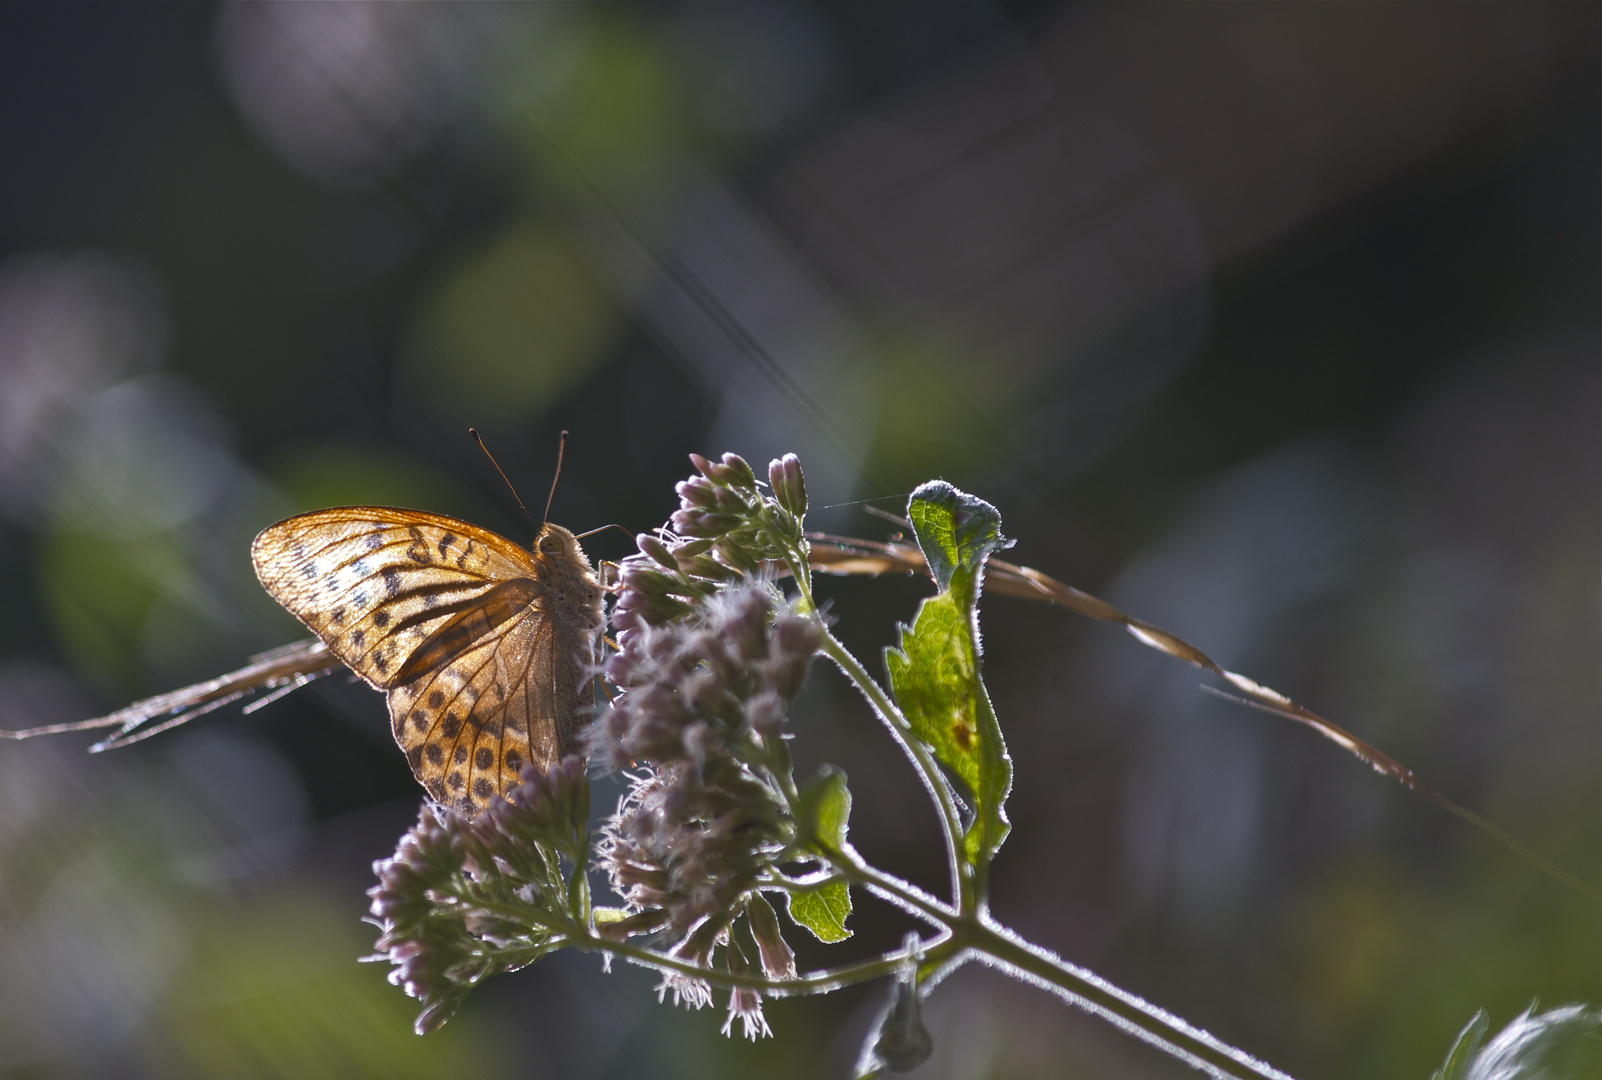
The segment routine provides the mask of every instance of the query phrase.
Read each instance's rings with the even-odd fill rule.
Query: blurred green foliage
[[[484,249],[468,254],[448,270],[421,304],[414,346],[402,374],[411,395],[431,411],[465,421],[488,422],[536,414],[550,409],[604,362],[624,329],[623,317],[582,260],[554,228],[534,220],[509,222]]]
[[[170,1075],[261,1078],[436,1077],[449,1074],[491,1078],[514,1075],[512,1064],[489,1028],[468,1018],[422,1040],[411,1034],[412,1004],[385,981],[382,966],[350,963],[371,945],[362,929],[350,917],[350,908],[320,894],[303,892],[257,898],[248,905],[205,914],[194,927],[194,943],[187,963],[177,971],[161,1009],[162,1047],[154,1052]]]

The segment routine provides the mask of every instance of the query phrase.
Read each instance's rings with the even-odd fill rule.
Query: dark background
[[[689,453],[801,454],[819,528],[879,538],[889,527],[848,502],[897,508],[916,482],[940,475],[996,503],[1019,560],[1114,601],[1353,729],[1588,882],[1599,879],[1598,368],[1602,166],[1599,9],[1588,4],[1103,5],[1047,3],[664,5],[11,5],[0,7],[0,714],[8,728],[83,718],[233,667],[299,630],[254,584],[246,551],[255,531],[291,513],[347,502],[401,504],[458,515],[523,541],[529,528],[464,430],[476,424],[532,508],[546,494],[560,429],[572,431],[553,520],[642,531],[666,519]],[[845,1076],[883,989],[770,1006],[776,1038],[754,1047],[719,1037],[721,1017],[656,1006],[648,974],[565,955],[485,987],[439,1035],[410,1035],[411,1004],[368,965],[363,892],[420,798],[371,690],[332,678],[246,717],[233,708],[124,752],[87,758],[79,736],[0,747],[0,1073],[9,1076]],[[1012,836],[995,867],[994,911],[1023,934],[1301,1077],[1426,1077],[1476,1008],[1499,1026],[1528,1004],[1599,1000],[1597,909],[1311,733],[1201,694],[1196,673],[1106,626],[1001,597],[984,608],[988,680],[1016,764]],[[1038,991],[971,969],[940,987],[927,1006],[937,1052],[920,1077],[1191,1075]],[[854,842],[870,860],[936,888],[942,875],[935,823],[905,765],[840,677],[820,667],[793,718],[801,769],[834,761],[851,776]],[[843,637],[870,662],[927,587],[902,580],[823,580]],[[836,964],[897,942],[901,918],[860,896],[849,944],[800,949],[808,965]],[[585,542],[594,556],[620,558],[631,545],[614,529]]]

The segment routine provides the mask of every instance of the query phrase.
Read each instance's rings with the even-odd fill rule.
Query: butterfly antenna
[[[565,451],[565,445],[569,432],[564,429],[560,434],[557,464],[545,510],[545,520],[548,521],[550,505],[553,501]]]
[[[518,505],[531,525],[535,524],[512,483],[491,453],[481,436],[475,428],[470,428],[469,433],[475,440],[501,476],[511,492]],[[558,470],[560,465],[560,452],[559,454]],[[563,433],[565,439],[566,432]]]

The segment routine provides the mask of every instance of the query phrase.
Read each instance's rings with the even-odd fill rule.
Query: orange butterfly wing
[[[545,526],[565,539],[555,552],[532,552],[470,523],[418,511],[377,507],[348,507],[300,515],[263,530],[251,547],[253,563],[265,590],[320,637],[335,656],[373,686],[387,692],[393,732],[416,776],[434,798],[473,813],[514,785],[525,762],[550,762],[577,748],[581,689],[601,622],[601,592],[577,543],[559,526]]]

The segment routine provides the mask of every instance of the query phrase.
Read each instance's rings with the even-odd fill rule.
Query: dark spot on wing
[[[447,549],[457,538],[451,533],[447,531],[442,536],[437,545],[440,556],[442,559],[446,557]]]
[[[340,606],[333,609],[331,613],[331,621],[336,625],[342,623],[344,619],[345,611],[344,606]]]
[[[464,569],[468,558],[472,555],[474,542],[472,538],[468,538],[464,549],[461,555],[459,555],[455,561],[457,566]]]
[[[420,710],[413,710],[410,717],[413,727],[420,733],[428,731],[429,721],[427,715]]]
[[[487,779],[479,778],[473,782],[473,793],[480,799],[488,799],[493,793],[493,788]]]
[[[414,770],[420,768],[422,749],[421,747],[414,747],[406,751],[406,756],[409,763]]]
[[[401,586],[400,576],[397,570],[390,568],[384,570],[382,576],[387,595],[393,597],[399,593]]]
[[[439,802],[445,801],[446,795],[445,789],[443,783],[436,778],[428,781],[426,787],[428,792],[432,798]]]
[[[464,764],[467,760],[468,754],[465,746],[459,745],[455,748],[452,761],[456,764]]]
[[[384,627],[388,625],[390,621],[390,616],[388,612],[383,610],[379,610],[372,615],[372,620],[375,625],[379,627]]]
[[[407,532],[412,538],[412,542],[406,550],[407,557],[416,562],[426,565],[432,562],[423,532],[417,526],[413,525],[407,527]]]
[[[429,743],[425,752],[430,765],[439,766],[443,764],[444,754],[441,746],[437,743]]]
[[[309,580],[316,578],[318,574],[318,569],[315,563],[307,561],[301,565],[301,572],[304,577]]]
[[[464,784],[462,776],[459,771],[453,771],[449,776],[447,780],[447,784],[450,789],[454,791],[460,791]]]
[[[515,772],[520,772],[523,763],[521,753],[515,749],[506,751],[505,760],[506,767]]]
[[[365,638],[365,631],[358,629],[350,633],[350,640],[353,647],[359,649],[364,648]]]
[[[499,719],[490,721],[482,726],[482,733],[493,738],[499,738],[502,733],[502,723]]]
[[[429,694],[427,699],[427,703],[430,708],[438,708],[443,704],[444,698],[442,691],[436,689]]]
[[[490,768],[494,760],[494,754],[488,747],[480,747],[476,752],[474,758],[475,764],[478,769],[486,769]]]
[[[383,538],[381,533],[375,531],[367,536],[365,543],[366,550],[370,552],[375,551],[383,546]]]
[[[450,739],[454,739],[460,731],[462,725],[460,717],[453,713],[446,716],[442,724],[442,733],[445,738]]]
[[[387,674],[389,665],[384,652],[376,649],[372,655],[372,661],[377,671],[381,674]]]
[[[369,599],[365,591],[358,589],[352,597],[352,605],[359,610],[367,606]]]

